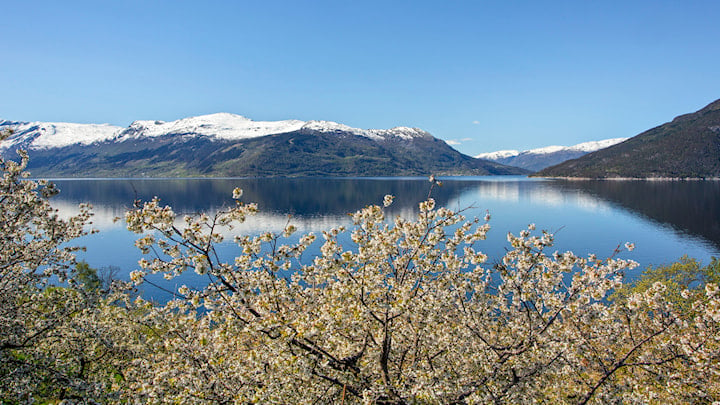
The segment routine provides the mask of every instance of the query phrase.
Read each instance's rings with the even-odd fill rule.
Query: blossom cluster
[[[553,251],[553,235],[530,226],[506,237],[509,246],[504,256],[491,263],[481,247],[490,229],[489,218],[465,218],[465,213],[438,206],[431,197],[419,203],[416,218],[386,218],[393,196],[351,214],[352,224],[300,236],[290,219],[282,231],[251,235],[235,234],[233,229],[258,211],[257,205],[242,202],[242,189],[233,190],[234,206],[213,214],[180,215],[157,199],[138,204],[124,216],[128,229],[139,234],[135,244],[144,255],[126,283],[115,281],[114,288],[96,292],[72,281],[66,286],[51,286],[50,275],[67,276],[75,260],[66,242],[85,233],[91,211],[84,205],[77,216],[61,221],[46,201],[57,191],[50,184],[22,181],[26,156],[19,164],[3,161],[0,281],[0,402],[57,401],[112,403],[457,403],[705,403],[720,400],[720,293],[717,283],[706,282],[701,289],[683,289],[680,301],[671,297],[668,284],[660,281],[615,298],[613,291],[624,290],[624,272],[637,266],[634,261]],[[153,272],[172,279],[189,270],[208,280],[205,287],[178,286],[173,299],[161,306],[133,293]],[[234,252],[229,261],[217,251],[220,244]],[[319,253],[307,258],[312,245]]]
[[[211,283],[201,291],[182,286],[177,298],[156,312],[172,316],[179,324],[164,335],[163,345],[183,356],[158,356],[138,363],[127,399],[170,398],[184,402],[194,398],[228,398],[235,402],[264,402],[469,403],[539,401],[543,402],[630,401],[689,398],[703,391],[700,369],[687,366],[679,378],[676,370],[692,354],[694,362],[708,368],[717,357],[717,293],[709,283],[707,298],[697,301],[696,311],[705,314],[690,324],[663,296],[661,284],[621,302],[607,302],[611,293],[622,286],[624,272],[637,266],[636,262],[615,258],[580,257],[570,252],[545,253],[553,246],[553,235],[530,225],[516,235],[508,233],[509,251],[493,265],[478,247],[490,230],[489,217],[466,219],[462,213],[437,206],[431,197],[419,204],[417,218],[386,218],[385,211],[394,198],[386,195],[381,205],[371,205],[352,214],[352,226],[325,230],[318,241],[314,234],[301,236],[296,243],[282,245],[281,241],[296,231],[290,224],[284,232],[236,237],[237,254],[232,263],[223,263],[213,251],[213,233],[219,226],[232,224],[224,218],[251,215],[242,204],[227,212],[184,220],[186,226],[167,233],[167,224],[179,221],[153,212],[170,212],[151,205],[128,213],[129,224],[144,224],[135,230],[163,235],[165,239],[139,238],[141,248],[154,244],[165,254],[142,264],[143,272],[161,272],[172,275],[189,268],[206,275]],[[319,253],[310,263],[298,260],[312,243],[319,243]],[[651,382],[660,375],[677,390],[670,393]],[[167,259],[167,245],[181,250],[179,258]],[[705,330],[704,339],[687,333],[688,328]],[[694,378],[694,389],[680,384]]]

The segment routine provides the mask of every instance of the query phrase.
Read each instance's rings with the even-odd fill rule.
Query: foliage
[[[100,314],[96,296],[90,296],[72,288],[54,286],[53,282],[67,281],[71,287],[75,282],[68,279],[69,271],[76,263],[73,253],[79,248],[69,246],[68,242],[87,233],[84,228],[90,218],[89,206],[81,204],[79,214],[63,220],[50,205],[49,199],[58,192],[52,183],[26,180],[27,155],[21,149],[18,153],[21,158],[19,162],[0,160],[2,175],[0,185],[0,402],[29,402],[33,399],[54,398],[82,398],[95,396],[97,385],[88,383],[88,371],[101,356],[91,355],[103,342],[97,329],[99,323],[90,321]],[[82,271],[88,270],[80,263],[78,269]]]
[[[661,282],[665,287],[663,294],[664,298],[675,305],[684,312],[688,312],[699,297],[703,295],[705,287],[709,284],[720,285],[720,259],[713,257],[708,265],[701,267],[699,261],[684,255],[678,262],[654,268],[650,266],[643,272],[638,280],[630,284],[626,284],[613,294],[612,298],[618,300],[627,300],[632,293],[643,293],[650,289],[657,282]]]
[[[99,290],[102,286],[103,282],[100,278],[96,269],[90,267],[88,263],[84,261],[80,261],[75,265],[74,274],[74,278],[80,285],[83,289],[90,291],[95,291]]]
[[[296,272],[288,274],[316,236],[304,235],[295,243],[283,245],[280,239],[291,236],[295,229],[289,224],[283,235],[267,233],[254,237],[236,236],[237,255],[232,262],[222,262],[214,247],[231,234],[229,227],[255,213],[258,207],[238,201],[235,207],[211,217],[203,214],[180,218],[156,199],[127,213],[128,228],[143,235],[136,244],[144,253],[156,252],[155,260],[144,260],[132,277],[139,284],[146,274],[161,272],[169,279],[189,269],[207,277],[208,287],[200,291],[181,286],[178,297],[163,308],[145,308],[158,339],[154,357],[132,364],[127,400],[196,402],[228,400],[234,402],[500,403],[533,401],[562,403],[676,401],[717,397],[718,295],[711,287],[694,305],[694,319],[685,319],[661,293],[667,288],[660,282],[622,302],[607,303],[609,291],[622,288],[622,271],[636,264],[618,259],[581,258],[569,252],[546,254],[554,238],[546,232],[535,235],[533,226],[507,238],[512,248],[497,266],[483,265],[487,257],[474,249],[489,229],[488,224],[475,218],[466,223],[462,213],[435,207],[432,198],[420,204],[418,218],[386,221],[383,206],[369,206],[353,214],[354,227],[323,231],[319,256]],[[384,207],[392,203],[392,196],[386,196]]]
[[[416,218],[385,218],[385,210],[394,198],[386,195],[382,205],[370,205],[352,214],[352,226],[327,230],[322,235],[295,235],[295,227],[290,222],[280,234],[236,235],[232,228],[256,213],[258,206],[242,202],[242,190],[235,189],[235,206],[214,214],[177,215],[157,199],[139,204],[125,215],[128,228],[140,235],[135,245],[147,256],[131,274],[131,283],[113,282],[114,289],[100,294],[94,286],[102,279],[87,264],[76,263],[66,242],[84,233],[83,227],[89,220],[88,206],[69,220],[60,219],[46,201],[55,188],[22,180],[25,158],[18,164],[3,161],[2,260],[0,261],[0,401],[11,403],[60,400],[117,403],[650,403],[710,402],[720,400],[720,291],[712,278],[700,290],[682,276],[683,266],[651,275],[632,290],[623,289],[622,272],[637,264],[614,257],[603,260],[550,251],[554,236],[534,230],[534,225],[507,237],[510,249],[496,265],[486,264],[487,257],[477,249],[489,230],[489,217],[466,219],[462,213],[436,206],[432,197],[421,203]],[[209,284],[204,289],[178,288],[176,298],[161,306],[120,291],[142,283],[149,273],[162,273],[168,280],[188,270],[204,276]],[[231,239],[235,252],[231,260],[224,260],[217,245]],[[73,267],[75,279],[63,286],[52,285],[50,276],[66,278]],[[678,287],[688,309],[681,309],[668,291]],[[676,275],[668,285],[651,277]],[[319,246],[320,253],[308,258],[308,247]],[[613,289],[623,298],[608,300]]]
[[[715,400],[720,397],[720,377],[717,364],[720,359],[720,348],[718,341],[717,321],[720,320],[718,302],[710,297],[717,297],[720,283],[720,260],[714,257],[708,265],[702,267],[697,260],[684,256],[677,262],[657,267],[648,267],[634,283],[624,285],[610,296],[617,305],[634,306],[638,295],[655,295],[654,299],[666,302],[667,311],[677,313],[679,328],[674,337],[685,342],[695,340],[686,347],[686,353],[679,358],[683,361],[662,365],[669,368],[666,373],[653,373],[655,377],[651,381],[660,388],[668,386],[668,393],[674,390],[673,395],[655,397],[663,402],[677,402],[679,397],[688,402],[696,402],[701,398],[707,401],[711,398]]]

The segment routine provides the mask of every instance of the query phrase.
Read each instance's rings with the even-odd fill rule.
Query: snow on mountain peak
[[[565,150],[573,151],[586,152],[587,153],[606,148],[613,145],[627,140],[629,138],[614,138],[597,141],[591,141],[578,144],[571,146],[550,146],[529,150],[521,153],[534,154],[542,154],[553,153]]]
[[[603,140],[586,142],[570,146],[564,146],[554,145],[522,151],[512,150],[503,150],[494,152],[484,153],[475,156],[476,158],[493,160],[498,159],[510,158],[515,156],[524,155],[538,155],[554,153],[562,151],[572,151],[587,152],[587,153],[606,148],[629,139],[627,138],[613,138]]]
[[[117,142],[133,139],[171,135],[205,136],[225,140],[238,140],[304,130],[325,133],[346,133],[378,140],[397,138],[409,140],[416,138],[431,136],[418,128],[398,127],[390,129],[361,129],[330,121],[309,121],[293,120],[271,121],[254,121],[243,116],[229,113],[215,113],[171,121],[141,120],[135,121],[126,128],[109,125],[35,122],[29,123],[0,120],[0,128],[11,128],[15,132],[10,138],[0,143],[0,148],[7,149],[20,147],[43,148],[61,147],[77,144],[90,144],[94,142],[113,140]]]
[[[342,132],[351,133],[364,136],[366,131],[362,129],[352,127],[332,121],[312,120],[306,122],[302,127],[302,129],[321,132],[325,133],[334,132]]]
[[[499,151],[486,153],[482,153],[474,157],[481,159],[491,159],[489,160],[507,158],[519,155],[521,151],[515,150],[501,150]]]
[[[68,146],[74,144],[82,144],[86,145],[96,142],[111,139],[124,128],[107,124],[84,124],[57,122],[22,122],[0,121],[0,128],[8,128],[13,130],[14,134],[0,144],[0,147],[9,149],[23,145],[31,145],[35,148],[41,149]]]
[[[155,121],[134,121],[127,130],[123,131],[118,140],[123,140],[140,136],[151,137],[166,135],[180,135],[189,134],[211,136],[220,139],[233,140],[250,138],[299,130],[306,123],[298,120],[270,121],[255,121],[240,115],[225,113],[212,114],[185,118],[171,122]]]
[[[412,127],[407,127],[402,126],[398,127],[395,127],[388,130],[376,130],[381,131],[393,134],[393,136],[402,137],[400,138],[408,139],[431,136],[429,133],[421,129]]]
[[[552,145],[544,147],[529,150],[521,152],[521,153],[526,154],[543,154],[559,152],[560,151],[568,148],[568,147],[556,145]]]
[[[620,143],[628,139],[629,138],[614,138],[597,141],[593,141],[582,143],[569,147],[569,149],[586,152],[590,152],[606,148],[613,145]]]
[[[605,140],[586,142],[571,146],[561,146],[555,145],[523,151],[511,150],[506,150],[488,153],[484,153],[476,156],[478,158],[491,160],[500,163],[535,171],[560,163],[566,160],[576,158],[588,153],[603,149],[623,141],[628,138],[614,138]]]
[[[403,127],[396,127],[389,129],[364,129],[356,128],[330,121],[308,121],[303,127],[303,129],[327,133],[337,132],[350,133],[354,135],[366,137],[377,140],[388,139],[393,137],[397,137],[408,140],[415,138],[428,136],[428,133],[417,128]]]

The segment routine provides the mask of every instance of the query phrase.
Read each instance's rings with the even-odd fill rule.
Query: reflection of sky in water
[[[561,186],[551,181],[511,177],[483,178],[445,178],[443,187],[433,193],[437,201],[452,209],[472,208],[463,213],[469,218],[491,214],[491,230],[486,240],[476,247],[490,256],[490,263],[499,259],[507,248],[506,235],[509,231],[516,234],[530,223],[556,233],[556,244],[552,250],[571,250],[577,254],[595,253],[600,257],[611,255],[616,247],[629,241],[636,243],[636,250],[630,253],[624,252],[620,257],[636,260],[642,265],[667,263],[687,254],[707,263],[712,255],[718,255],[718,248],[705,239],[678,230],[676,225],[652,218],[633,206],[629,208],[623,202],[604,198],[579,187]],[[281,195],[286,201],[280,203],[270,200],[284,188],[283,182],[293,183],[293,179],[275,179],[271,192],[266,193],[258,186],[251,195],[259,199],[260,213],[226,234],[229,238],[237,234],[253,234],[263,231],[280,232],[288,222],[287,207],[292,207],[293,199],[300,201],[305,210],[295,210],[290,220],[302,233],[321,231],[341,224],[350,226],[348,213],[372,202],[379,204],[385,191],[406,194],[397,198],[388,216],[413,217],[417,211],[417,202],[427,196],[428,181],[366,179],[336,180],[323,189],[317,189],[323,182],[313,181],[292,189],[296,195]],[[86,201],[94,204],[94,226],[100,233],[82,239],[79,243],[88,247],[83,257],[94,267],[112,265],[120,267],[125,275],[135,268],[140,255],[133,243],[137,236],[125,230],[123,221],[113,222],[114,218],[123,216],[127,206],[131,204],[126,195],[114,201],[103,192],[101,201],[93,200],[93,194],[82,200],[83,194],[74,188],[71,199],[63,199],[62,194],[52,203],[64,216],[76,211],[77,202]],[[193,204],[192,209],[204,209],[211,214],[231,202],[228,197],[206,196],[215,203],[202,208]],[[204,284],[204,279],[192,273],[170,282],[170,286],[184,284]],[[237,248],[229,242],[223,246],[222,253],[229,261]],[[195,195],[186,183],[181,183],[182,194]],[[320,213],[325,209],[332,212],[328,216]],[[175,196],[168,200],[185,201]],[[195,180],[190,186],[203,184]],[[335,199],[342,200],[343,204],[335,204]],[[323,200],[315,205],[314,198]],[[68,183],[60,186],[68,189]]]
[[[500,183],[484,183],[471,192],[463,193],[456,204],[460,206],[471,204],[489,210],[493,217],[491,224],[494,230],[489,236],[492,252],[499,256],[505,248],[505,236],[508,231],[516,233],[530,222],[535,223],[538,229],[546,229],[556,234],[556,249],[562,251],[571,250],[578,254],[596,253],[600,257],[611,255],[614,249],[628,241],[636,243],[636,249],[631,253],[624,252],[620,256],[638,261],[642,265],[668,263],[686,254],[706,262],[718,252],[718,248],[703,238],[678,231],[669,224],[660,223],[580,189],[557,187],[554,182],[529,180]]]
[[[586,210],[595,212],[609,209],[608,204],[598,199],[579,192],[571,192],[567,191],[563,192],[540,181],[525,180],[521,181],[496,182],[491,182],[479,183],[474,191],[475,197],[479,200],[485,199],[505,201],[518,203],[522,201],[527,203],[539,205],[554,206],[572,205]],[[463,194],[463,198],[467,199],[471,198],[471,192]]]

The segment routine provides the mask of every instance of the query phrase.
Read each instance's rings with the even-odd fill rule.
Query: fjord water
[[[486,241],[480,243],[476,248],[488,254],[490,263],[498,260],[509,246],[506,240],[507,232],[517,233],[531,223],[556,234],[555,245],[550,251],[571,251],[583,255],[594,253],[601,258],[612,255],[616,248],[630,241],[637,245],[634,251],[620,253],[620,257],[635,260],[641,265],[630,277],[636,276],[644,267],[672,262],[686,254],[706,263],[714,256],[720,255],[720,181],[571,181],[534,179],[518,176],[494,176],[490,177],[444,177],[442,187],[434,187],[431,194],[438,204],[453,209],[467,209],[464,213],[468,218],[491,215],[491,230]],[[258,203],[260,213],[232,231],[236,233],[255,234],[264,231],[281,231],[289,221],[298,227],[299,233],[320,232],[334,226],[351,224],[347,214],[370,204],[381,204],[384,194],[396,195],[395,203],[389,208],[389,216],[411,217],[417,213],[417,204],[428,196],[430,184],[425,178],[254,178],[250,179],[140,179],[56,180],[61,192],[52,202],[62,213],[72,213],[79,202],[94,204],[94,226],[99,233],[82,238],[78,243],[88,248],[81,256],[93,267],[115,266],[120,268],[119,276],[126,279],[142,256],[133,243],[137,236],[125,230],[123,220],[114,222],[137,200],[147,201],[156,195],[180,214],[200,212],[213,213],[234,203],[231,197],[233,188],[240,187],[244,190],[243,201]],[[182,284],[201,285],[207,280],[189,273],[165,284],[171,287]],[[149,286],[144,294],[159,300],[167,300],[168,294]],[[233,257],[234,246],[228,242],[221,250],[228,260]],[[161,282],[159,274],[153,281]]]

